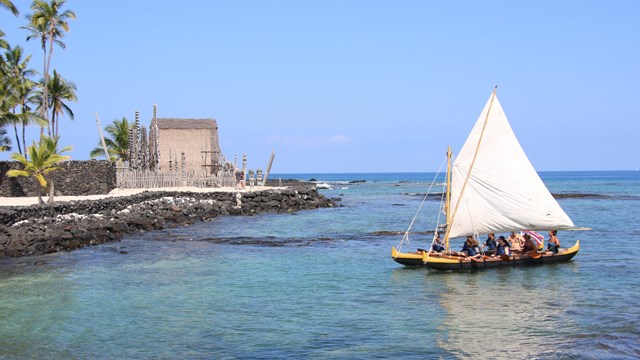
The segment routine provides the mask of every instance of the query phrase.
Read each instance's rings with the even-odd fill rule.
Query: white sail
[[[452,217],[449,239],[466,235],[525,230],[567,229],[575,226],[550,193],[527,158],[510,126],[501,106],[494,92],[487,103],[454,163],[452,171],[451,198]]]

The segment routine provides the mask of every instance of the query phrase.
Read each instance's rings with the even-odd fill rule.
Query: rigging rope
[[[400,251],[403,244],[409,244],[409,231],[413,226],[421,209],[423,206],[435,183],[437,178],[441,171],[443,166],[446,161],[446,157],[436,173],[432,182],[427,192],[423,198],[417,211],[404,234],[397,247],[398,251]],[[440,214],[438,218],[439,221]],[[437,223],[436,226],[437,228]]]
[[[427,263],[432,249],[434,244],[436,240],[439,236],[438,228],[438,224],[440,224],[440,220],[442,213],[445,192],[443,192],[441,196],[440,209],[438,213],[438,218],[436,224],[436,228],[435,228],[433,236],[432,241],[427,251],[426,258],[424,261],[425,265]]]

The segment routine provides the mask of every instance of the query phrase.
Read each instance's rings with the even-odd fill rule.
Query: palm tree
[[[11,141],[5,129],[4,128],[0,128],[0,151],[4,152],[5,151],[10,151],[11,149]]]
[[[13,109],[13,113],[17,115],[15,120],[14,118],[13,124],[18,152],[23,153],[21,149],[20,142],[18,135],[17,124],[22,122],[24,131],[24,126],[28,124],[33,117],[27,109],[29,109],[27,105],[28,97],[34,86],[29,77],[35,75],[36,71],[27,67],[32,55],[30,55],[23,59],[23,50],[19,45],[8,49],[5,53],[5,64],[8,80],[15,85],[13,89],[14,95],[18,101]],[[16,108],[21,106],[22,113],[16,114]]]
[[[13,13],[13,15],[17,17],[19,14],[19,12],[17,8],[13,3],[12,1],[8,0],[0,0],[0,7],[3,7],[7,9]]]
[[[18,116],[21,124],[22,144],[26,147],[26,143],[25,130],[28,125],[35,124],[43,127],[47,125],[47,121],[32,110],[29,104],[36,103],[37,101],[37,97],[36,92],[37,84],[26,78],[17,89],[16,95],[20,102],[21,112]],[[26,157],[26,148],[25,150],[24,154]]]
[[[45,80],[48,81],[48,68],[46,58],[47,60],[47,52],[46,48],[47,40],[46,26],[41,23],[36,21],[29,16],[26,17],[29,19],[30,23],[27,27],[21,27],[31,32],[31,33],[26,39],[27,41],[38,38],[40,39],[41,47],[44,54],[43,58],[44,64],[44,68]],[[48,114],[47,110],[44,106],[40,108],[42,118],[44,118],[48,123],[47,114]],[[41,126],[41,136],[44,131],[44,126]]]
[[[72,150],[72,146],[68,146],[58,151],[58,145],[59,137],[43,137],[41,142],[48,151],[53,154],[60,155],[65,152]],[[48,203],[53,205],[54,200],[55,188],[53,179],[50,179],[48,184],[49,192],[49,196]],[[66,158],[70,158],[67,155]]]
[[[134,124],[130,124],[124,116],[122,120],[114,119],[113,122],[105,127],[105,132],[110,135],[104,139],[109,153],[109,159],[106,160],[116,161],[119,160],[124,161],[128,161],[129,135],[129,130],[133,128]],[[99,145],[90,152],[90,157],[93,158],[99,157],[105,155],[102,146],[101,140],[99,140]]]
[[[0,127],[4,128],[4,126],[14,123],[19,118],[12,111],[18,103],[18,99],[16,98],[14,89],[16,85],[11,81],[5,71],[2,77],[2,81],[0,83]]]
[[[0,32],[0,48],[5,49],[7,49],[9,46],[8,42],[4,39],[5,34],[1,29]]]
[[[63,50],[67,46],[60,40],[69,29],[68,20],[77,18],[75,14],[72,10],[65,10],[61,13],[61,9],[67,0],[52,0],[48,3],[42,0],[34,0],[30,8],[35,12],[28,16],[29,26],[23,27],[32,33],[27,37],[27,41],[34,39],[40,39],[44,55],[44,94],[43,98],[47,99],[49,72],[54,43],[58,44]],[[48,120],[48,105],[45,101],[42,111],[42,117]],[[50,48],[47,51],[47,42]]]
[[[8,171],[6,176],[13,177],[29,177],[33,178],[36,185],[38,200],[40,204],[43,204],[41,193],[42,189],[47,187],[49,183],[45,176],[59,169],[58,164],[70,158],[60,154],[71,149],[67,147],[60,151],[57,151],[57,139],[53,139],[43,135],[38,145],[34,142],[27,150],[30,160],[18,153],[13,153],[10,158],[23,164],[23,170],[13,169]],[[54,199],[50,196],[49,200],[51,203]]]
[[[64,102],[65,100],[77,102],[76,87],[74,83],[67,81],[59,75],[59,74],[54,68],[52,80],[47,84],[48,90],[48,106],[51,110],[51,131],[54,138],[59,136],[59,119],[61,114],[66,113],[72,121],[74,118],[74,114],[70,107]]]

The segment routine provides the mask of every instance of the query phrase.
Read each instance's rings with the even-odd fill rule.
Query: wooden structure
[[[207,119],[152,118],[151,128],[157,128],[159,162],[160,172],[166,172],[169,168],[169,161],[173,158],[177,158],[177,154],[185,153],[185,165],[187,172],[206,172],[210,174],[215,174],[220,170],[223,160],[218,138],[218,128],[216,120],[211,118]]]
[[[217,121],[213,118],[201,119],[157,118],[157,105],[154,105],[153,113],[148,132],[146,127],[140,125],[139,112],[135,111],[135,123],[129,134],[129,162],[117,165],[117,186],[123,188],[146,188],[169,187],[232,187],[236,185],[235,172],[238,167],[235,163],[225,161],[219,146]],[[273,160],[273,152],[264,179],[262,179],[262,169],[257,169],[249,184],[260,186],[264,184]],[[242,157],[242,169],[247,175],[246,164],[246,155]]]

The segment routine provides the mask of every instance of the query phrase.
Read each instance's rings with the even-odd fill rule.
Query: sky
[[[64,8],[73,10],[78,16],[63,39],[66,49],[55,47],[51,67],[77,86],[78,101],[70,104],[76,119],[61,118],[61,145],[73,145],[72,159],[85,160],[100,141],[94,115],[97,111],[103,125],[126,116],[131,121],[138,109],[142,124],[149,125],[155,103],[160,117],[217,119],[221,149],[228,161],[246,154],[249,168],[266,168],[272,150],[276,153],[271,173],[418,172],[437,171],[450,145],[455,153],[460,149],[494,87],[514,131],[534,167],[540,171],[571,170],[634,170],[640,168],[640,63],[640,0],[576,1],[420,1],[328,0],[184,1],[179,3],[147,0],[67,1]],[[42,51],[37,41],[26,42],[25,16],[31,13],[29,0],[13,0],[21,13],[17,18],[0,8],[0,27],[11,45],[20,45],[32,56],[31,67],[43,71]],[[35,140],[39,129],[32,128],[28,142]],[[9,153],[1,153],[0,160],[8,159]]]

